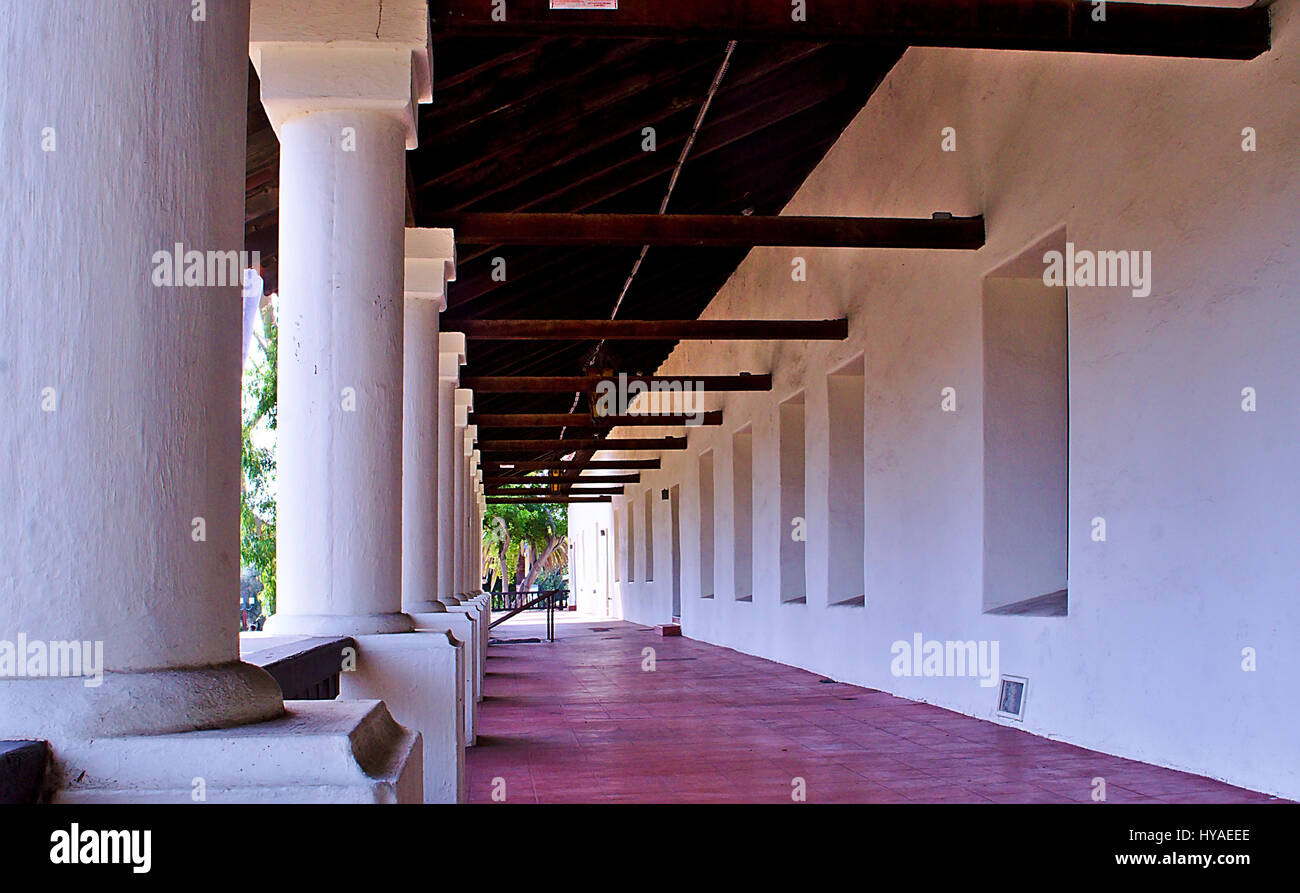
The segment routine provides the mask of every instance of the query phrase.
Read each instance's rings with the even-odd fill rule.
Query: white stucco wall
[[[850,318],[850,340],[839,344],[683,342],[659,372],[773,372],[773,392],[710,396],[707,407],[725,409],[724,427],[691,429],[689,451],[662,453],[663,466],[627,492],[636,507],[644,490],[681,485],[683,627],[686,635],[981,717],[993,718],[996,691],[971,678],[897,677],[890,672],[892,642],[921,633],[927,640],[997,640],[1001,671],[1030,678],[1024,729],[1100,750],[1198,772],[1290,797],[1300,796],[1300,654],[1300,476],[1295,469],[1300,411],[1300,255],[1295,214],[1300,195],[1300,3],[1274,5],[1274,50],[1250,62],[1232,62],[985,51],[910,50],[785,210],[789,214],[927,216],[936,211],[987,216],[988,244],[978,252],[756,249],[703,314],[712,318]],[[1134,297],[1128,288],[1070,288],[1069,617],[1007,617],[982,614],[983,456],[981,300],[985,275],[1061,226],[1079,248],[1151,251],[1154,273],[1150,296]],[[827,607],[827,373],[862,353],[865,373],[865,607]],[[778,536],[789,532],[776,495],[778,404],[806,389],[807,604],[780,604]],[[731,434],[752,423],[754,476],[773,491],[755,494],[754,602],[732,600]],[[671,611],[670,513],[656,512],[654,582],[615,583],[617,611],[636,623],[664,622]],[[699,598],[698,456],[711,447],[715,457],[715,599]],[[573,529],[610,511],[574,507]],[[792,282],[791,259],[807,258],[807,283]],[[956,388],[957,412],[941,412],[940,391]],[[1244,387],[1258,390],[1258,412],[1241,411]],[[944,127],[956,128],[957,152],[940,151]],[[1258,151],[1242,151],[1242,128],[1256,128]],[[1242,671],[1242,648],[1256,649],[1258,670]],[[1091,521],[1106,518],[1107,542],[1093,542]]]

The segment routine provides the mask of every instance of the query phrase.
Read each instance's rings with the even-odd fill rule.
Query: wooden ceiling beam
[[[457,244],[520,245],[586,245],[607,247],[672,246],[752,247],[759,246],[871,248],[976,249],[984,244],[984,217],[902,218],[818,217],[694,214],[621,214],[437,212],[431,214],[431,226],[453,228]]]
[[[1115,2],[1106,3],[1103,21],[1093,19],[1098,6],[1081,0],[962,0],[874,0],[820,0],[807,4],[804,21],[794,21],[787,0],[753,0],[744,4],[701,3],[696,0],[622,0],[614,10],[550,11],[547,0],[512,0],[507,22],[493,22],[491,5],[474,0],[432,0],[434,36],[581,36],[585,37],[768,40],[906,44],[910,46],[1079,52],[1203,58],[1251,59],[1268,50],[1271,37],[1267,8],[1219,8]]]
[[[522,488],[514,487],[494,486],[485,488],[485,496],[515,495],[522,496],[545,496],[548,491],[537,488]],[[622,487],[592,487],[579,490],[568,490],[569,495],[624,495],[626,490]]]
[[[718,426],[724,422],[721,410],[696,413],[669,413],[626,415],[615,415],[595,417],[585,413],[518,413],[504,414],[470,413],[467,422],[480,428],[542,428],[561,427],[602,430],[620,426],[637,427]]]
[[[629,385],[635,383],[647,386],[689,384],[698,392],[738,392],[769,391],[773,388],[771,374],[709,375],[641,375],[621,373],[610,373],[603,375],[571,376],[468,376],[461,379],[461,387],[474,390],[476,394],[497,393],[561,393],[594,392],[602,381],[618,383],[620,374],[625,375],[624,382]]]
[[[613,500],[611,496],[576,497],[565,494],[552,494],[545,496],[516,498],[512,497],[486,496],[486,502],[491,505],[518,504],[590,504],[609,503]]]
[[[661,459],[650,459],[618,460],[599,460],[589,459],[584,461],[576,460],[482,460],[481,467],[488,471],[509,470],[529,471],[544,470],[657,470],[661,468]]]
[[[560,439],[508,439],[494,440],[480,435],[478,443],[481,454],[508,452],[515,453],[529,451],[565,451],[574,452],[580,450],[617,451],[687,450],[687,437],[646,438],[582,438]]]
[[[563,475],[529,476],[484,476],[482,483],[486,486],[497,486],[511,484],[541,484],[545,485],[558,484],[606,484],[610,485],[635,484],[640,483],[640,474],[632,474],[585,476],[573,474]]]
[[[848,336],[848,320],[842,318],[823,320],[727,320],[707,319],[669,320],[601,320],[463,319],[442,321],[443,330],[463,332],[469,338],[495,340],[798,340],[845,340]]]

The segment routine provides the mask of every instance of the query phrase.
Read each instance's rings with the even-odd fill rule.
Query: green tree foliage
[[[544,572],[567,568],[567,507],[563,504],[515,505],[497,504],[489,506],[483,522],[483,541],[488,588],[497,580],[503,580],[502,590],[530,591],[537,577]]]
[[[263,612],[268,616],[275,612],[276,592],[276,508],[274,494],[275,458],[273,448],[256,447],[252,441],[253,431],[260,425],[273,432],[277,427],[277,376],[278,326],[272,321],[267,326],[264,362],[245,371],[244,387],[246,395],[243,412],[241,461],[242,469],[240,552],[242,564],[257,570],[264,588],[261,595]]]

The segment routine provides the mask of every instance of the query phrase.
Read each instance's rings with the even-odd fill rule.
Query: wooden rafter
[[[462,212],[431,215],[432,226],[453,228],[457,244],[512,245],[584,245],[606,247],[672,246],[737,247],[773,246],[861,248],[976,249],[984,245],[984,221],[982,217],[887,218],[731,215],[713,214],[658,214],[492,213]]]
[[[545,495],[550,491],[539,488],[494,486],[485,488],[485,494],[489,496],[512,495],[528,496],[533,495]],[[588,487],[581,489],[575,489],[567,491],[572,495],[622,495],[626,492],[623,487]]]
[[[605,417],[595,417],[580,413],[532,413],[498,414],[470,413],[468,418],[469,424],[477,425],[481,428],[536,428],[565,427],[584,430],[604,430],[619,426],[646,427],[719,426],[723,421],[722,411],[707,411],[694,414],[669,413],[632,415],[613,415]]]
[[[611,496],[576,497],[564,494],[552,494],[547,496],[527,497],[511,497],[487,496],[485,501],[489,504],[590,504],[609,503],[613,500]]]
[[[512,484],[543,484],[548,485],[562,483],[600,484],[619,485],[640,483],[640,474],[635,474],[582,476],[576,475],[550,475],[543,477],[520,475],[522,476],[485,476],[482,483],[486,486],[496,486]]]
[[[458,319],[444,321],[443,330],[463,332],[469,338],[497,340],[761,340],[826,340],[839,341],[848,338],[848,319],[810,320],[633,320],[625,319],[567,320],[500,319]]]
[[[495,440],[481,435],[478,442],[481,454],[508,452],[513,453],[533,451],[559,451],[576,452],[580,450],[635,451],[676,450],[687,450],[687,437],[646,438],[608,438],[536,439],[505,439]]]
[[[702,3],[697,0],[622,0],[614,10],[551,11],[546,0],[512,0],[507,22],[491,21],[491,5],[473,0],[432,0],[435,34],[490,36],[574,36],[612,38],[666,38],[810,41],[878,44],[899,42],[913,46],[1054,51],[1239,59],[1250,59],[1269,49],[1269,20],[1266,8],[1231,9],[1115,2],[1106,3],[1103,20],[1094,19],[1095,4],[1081,0],[965,0],[959,3],[948,0],[817,0],[806,4],[803,19],[797,21],[787,0],[750,0],[744,4]]]
[[[521,471],[554,470],[564,471],[568,469],[583,470],[658,470],[661,466],[661,459],[585,460],[486,460],[481,461],[481,467],[487,470],[516,470]]]
[[[625,374],[621,380],[618,372],[600,375],[572,376],[466,376],[461,379],[461,386],[474,390],[476,394],[493,393],[557,393],[594,392],[603,383],[641,384],[647,387],[689,384],[697,392],[729,392],[770,391],[772,387],[771,374],[709,375],[649,375]]]

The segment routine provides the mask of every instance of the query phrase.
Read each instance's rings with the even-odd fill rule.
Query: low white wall
[[[897,677],[890,670],[895,640],[997,640],[1001,671],[1030,678],[1025,729],[1092,748],[1211,775],[1253,788],[1299,797],[1300,677],[1300,474],[1295,470],[1300,429],[1300,255],[1295,214],[1300,202],[1300,22],[1295,1],[1274,5],[1274,50],[1249,62],[910,49],[787,208],[787,214],[929,216],[933,211],[986,215],[989,239],[979,252],[756,249],[704,313],[713,318],[849,316],[850,340],[833,344],[683,342],[659,372],[773,372],[774,392],[710,396],[708,408],[725,409],[725,426],[690,430],[690,450],[664,453],[662,471],[646,472],[627,500],[639,509],[642,491],[682,484],[683,622],[686,635],[990,719],[997,692],[972,678]],[[1143,298],[1126,288],[1070,288],[1069,297],[1069,617],[992,616],[983,613],[983,451],[981,306],[984,275],[1061,227],[1079,248],[1152,251],[1153,287]],[[827,607],[827,374],[863,353],[866,391],[865,607]],[[806,388],[807,604],[780,604],[778,538],[790,530],[779,509],[778,404]],[[752,423],[755,494],[754,600],[732,600],[731,435]],[[616,615],[645,624],[667,621],[671,610],[669,512],[656,510],[654,582],[614,583]],[[716,598],[699,598],[698,455],[711,447],[715,455]],[[574,507],[575,532],[610,511]],[[791,281],[793,257],[807,258],[807,282]],[[941,411],[941,389],[956,388],[957,412]],[[1258,411],[1241,411],[1245,387],[1258,391]],[[940,150],[945,127],[956,128],[957,152]],[[1241,150],[1245,127],[1255,128],[1257,152]],[[1092,540],[1094,517],[1106,520],[1107,541]],[[1256,649],[1257,671],[1242,670],[1245,648]],[[637,552],[644,557],[643,518],[637,517]]]

